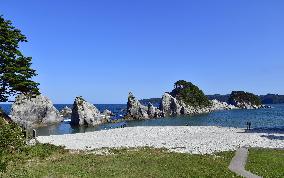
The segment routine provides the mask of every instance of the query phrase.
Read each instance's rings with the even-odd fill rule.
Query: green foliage
[[[255,105],[257,106],[261,105],[261,101],[258,96],[254,95],[254,94],[242,91],[233,91],[230,96],[228,102],[230,104],[235,105],[237,102],[242,103],[252,103],[250,104]]]
[[[12,160],[12,155],[16,153],[21,151],[21,150],[25,144],[25,141],[22,132],[22,130],[17,124],[13,123],[7,124],[7,122],[2,118],[0,118],[0,171],[4,171],[5,170],[8,163],[8,162]]]
[[[64,148],[64,147],[52,145],[50,144],[37,144],[34,146],[28,146],[24,147],[23,152],[25,154],[25,158],[23,159],[29,159],[38,158],[42,159],[46,158],[50,156],[56,152],[57,153],[63,154],[63,153],[67,152]]]
[[[42,159],[47,157],[51,155],[55,152],[59,153],[63,153],[67,152],[62,148],[64,147],[58,147],[53,145],[45,144],[38,144],[34,146],[27,146],[25,143],[25,139],[21,129],[17,124],[13,123],[8,124],[3,118],[0,118],[0,172],[5,172],[9,163],[14,162],[22,162],[29,159],[39,158]]]
[[[201,90],[196,86],[190,82],[185,81],[183,80],[180,80],[175,83],[175,87],[170,94],[174,97],[175,97],[179,100],[181,100],[186,104],[190,106],[199,107],[203,107],[210,106],[211,104],[207,97],[204,94],[202,90]]]
[[[4,102],[7,101],[9,96],[14,95],[19,93],[23,93],[27,95],[39,94],[38,84],[30,79],[36,75],[35,70],[31,69],[31,62],[32,58],[24,56],[19,49],[19,44],[23,42],[27,42],[26,37],[22,34],[20,30],[13,27],[11,21],[3,19],[3,16],[0,16],[0,102]]]

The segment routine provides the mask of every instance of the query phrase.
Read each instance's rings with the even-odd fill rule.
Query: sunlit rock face
[[[106,116],[101,115],[100,111],[92,104],[86,101],[81,97],[76,97],[73,106],[71,118],[71,124],[74,125],[81,125],[79,126],[86,125],[93,126],[108,122],[107,121],[105,117]]]
[[[65,118],[70,118],[72,114],[72,109],[66,106],[60,111],[61,116]]]
[[[164,117],[169,116],[179,115],[183,113],[184,111],[184,109],[182,107],[183,103],[179,101],[168,93],[166,93],[162,96],[162,100],[160,104],[160,109],[163,114]]]
[[[210,107],[195,107],[186,105],[183,101],[179,100],[168,93],[165,93],[162,98],[161,104],[160,105],[160,109],[162,113],[163,117],[170,116],[186,115],[190,115],[206,113],[212,112]]]
[[[125,119],[132,120],[143,119],[147,119],[149,118],[148,111],[148,107],[145,106],[140,103],[134,96],[130,91],[128,98],[127,107],[127,112],[125,116]]]
[[[37,127],[44,126],[61,122],[63,121],[63,116],[62,118],[58,110],[54,107],[52,102],[51,101],[51,100],[44,96],[40,95],[31,97],[32,96],[26,96],[22,94],[22,95],[17,96],[15,101],[12,106],[11,111],[11,117],[13,121],[24,127]]]
[[[130,91],[128,98],[127,107],[127,112],[124,118],[128,120],[134,120],[145,119],[158,118],[162,116],[162,114],[160,110],[156,107],[155,107],[150,103],[148,103],[148,106],[145,106],[140,103],[134,96]]]
[[[212,111],[219,110],[227,110],[238,109],[236,106],[232,105],[229,104],[225,102],[221,102],[215,99],[211,101],[212,103],[211,109]]]
[[[148,111],[147,112],[150,118],[158,118],[162,117],[162,113],[157,107],[153,106],[153,104],[152,103],[148,103]]]

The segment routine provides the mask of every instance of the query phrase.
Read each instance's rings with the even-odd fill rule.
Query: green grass
[[[263,149],[250,149],[249,152],[248,162],[246,166],[246,169],[250,171],[255,174],[256,174],[265,178],[284,178],[284,150]]]
[[[23,155],[19,156],[19,161],[14,161],[9,163],[6,173],[0,173],[0,177],[84,177],[131,177],[136,178],[145,177],[149,178],[154,177],[216,177],[237,177],[236,175],[228,170],[229,163],[235,152],[225,152],[214,155],[195,155],[176,153],[170,153],[164,150],[160,149],[141,148],[137,149],[131,149],[109,150],[113,154],[101,156],[89,153],[79,152],[81,153],[71,153],[63,150],[63,149],[48,145],[38,145],[38,146],[31,148]]]

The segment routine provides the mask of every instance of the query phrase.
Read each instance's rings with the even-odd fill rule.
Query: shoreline
[[[254,130],[247,132],[243,129],[230,127],[204,126],[153,126],[155,127],[147,126],[141,126],[137,127],[130,127],[82,133],[60,135],[42,136],[38,136],[37,139],[40,143],[48,143],[60,146],[64,146],[68,149],[73,150],[78,150],[89,151],[98,149],[113,148],[133,148],[144,147],[165,148],[170,151],[183,153],[200,154],[212,154],[216,152],[229,151],[234,151],[241,147],[275,148],[284,148],[284,133],[275,131],[259,131],[254,132]]]

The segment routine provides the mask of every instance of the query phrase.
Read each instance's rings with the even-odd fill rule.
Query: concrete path
[[[248,149],[246,148],[241,148],[237,150],[236,153],[229,166],[229,169],[233,172],[234,172],[239,175],[248,178],[262,178],[259,176],[255,175],[250,172],[245,170],[245,166],[247,161],[248,155]]]

